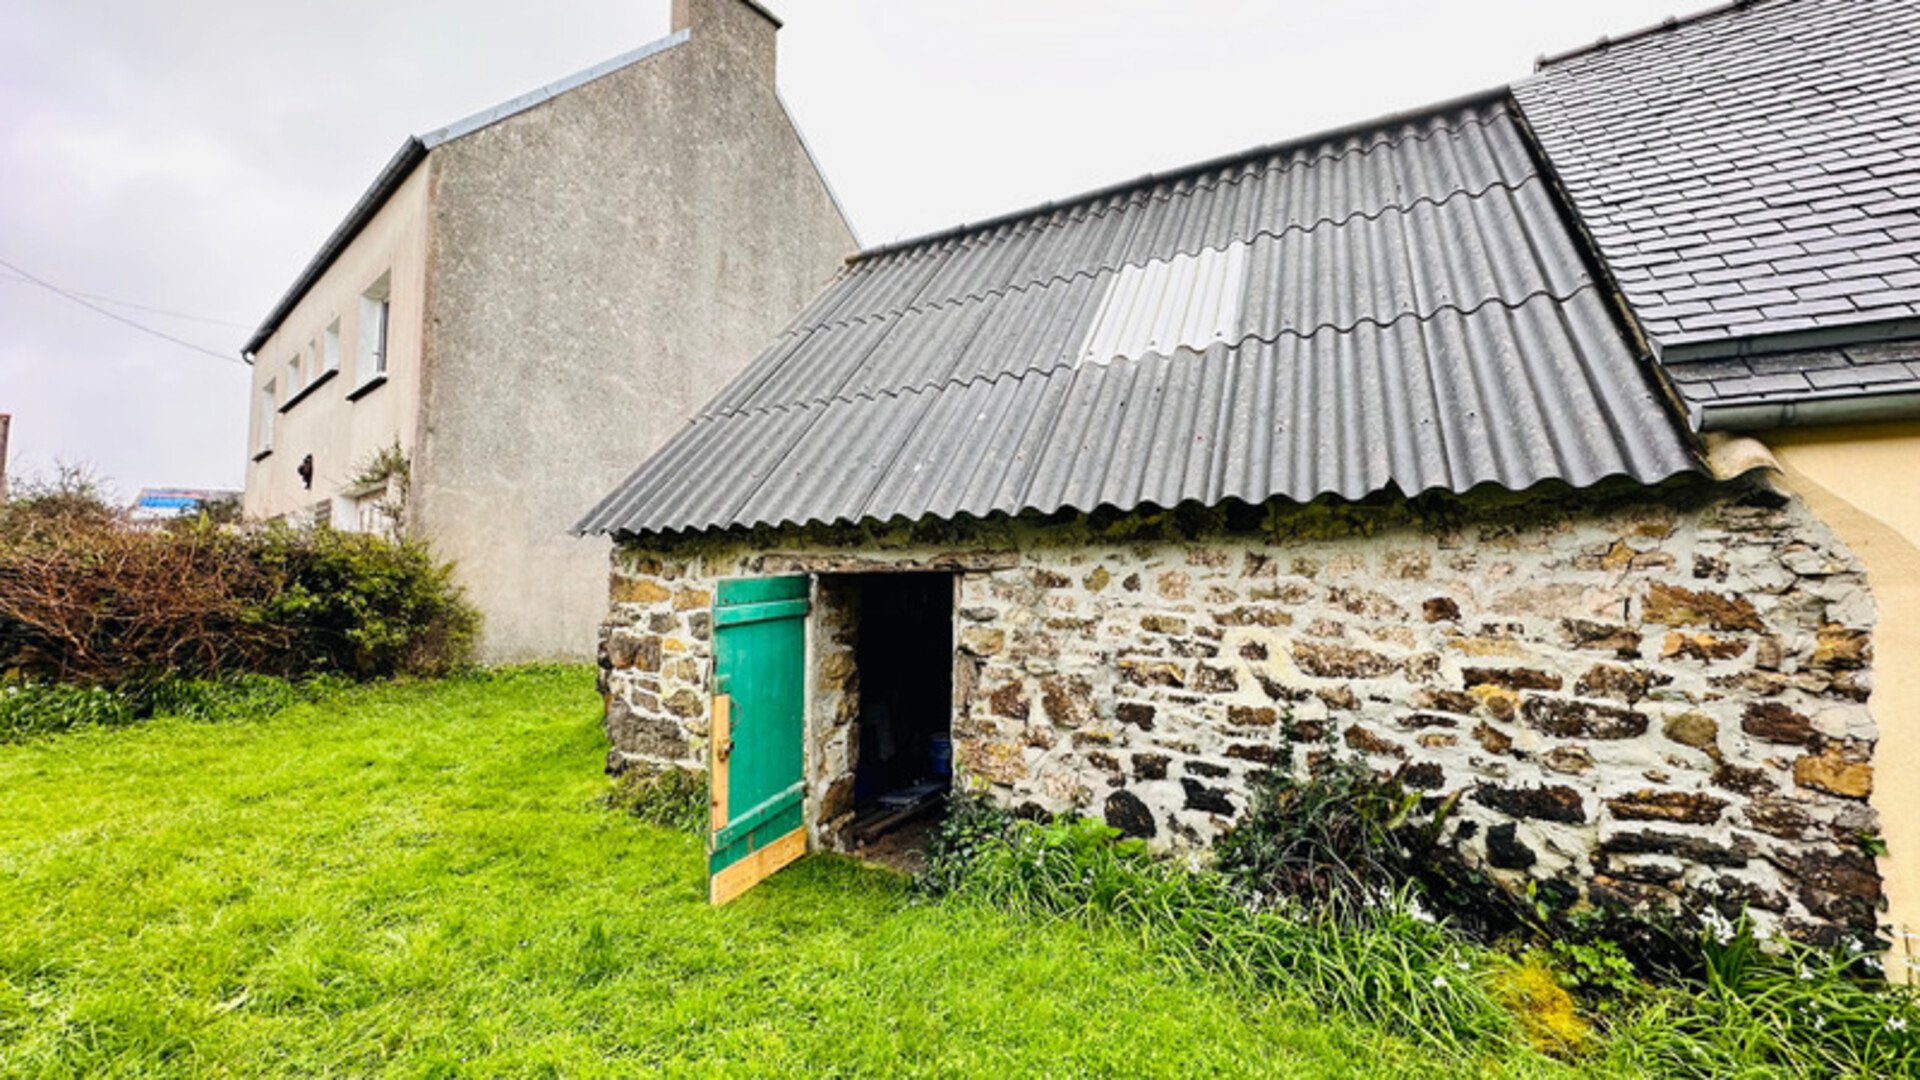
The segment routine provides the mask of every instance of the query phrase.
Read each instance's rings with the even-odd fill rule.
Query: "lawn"
[[[705,905],[701,841],[601,810],[603,745],[590,670],[562,669],[366,688],[256,721],[227,724],[164,719],[126,730],[79,732],[0,750],[0,1076],[268,1075],[1125,1076],[1142,1075],[1431,1076],[1436,1064],[1419,1050],[1337,1018],[1314,1019],[1311,1003],[1251,1000],[1224,984],[1181,974],[1124,936],[915,899],[897,876],[834,857],[812,856],[723,910]],[[1533,1059],[1481,1064],[1489,1076],[1552,1070]]]

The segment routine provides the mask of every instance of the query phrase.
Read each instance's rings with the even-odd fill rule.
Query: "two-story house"
[[[751,0],[674,0],[670,36],[426,135],[408,138],[245,344],[253,375],[245,514],[359,530],[402,529],[457,563],[459,580],[486,616],[481,654],[490,661],[590,655],[606,598],[607,542],[567,535],[577,516],[683,425],[835,274],[857,242],[775,89],[776,17]]]

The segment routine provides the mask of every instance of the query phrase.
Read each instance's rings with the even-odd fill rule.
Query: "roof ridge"
[[[459,139],[553,100],[563,94],[620,71],[692,40],[690,28],[683,28],[579,70],[419,136],[419,140],[428,149]]]
[[[805,338],[816,331],[866,325],[904,315],[937,312],[947,308],[1075,282],[1082,278],[1095,280],[1100,274],[1178,257],[1222,250],[1233,244],[1249,244],[1264,237],[1278,241],[1292,234],[1310,234],[1324,227],[1343,227],[1357,220],[1375,223],[1391,213],[1406,215],[1423,206],[1441,208],[1460,197],[1479,199],[1499,188],[1516,194],[1530,185],[1545,183],[1536,170],[1516,184],[1498,178],[1477,189],[1459,187],[1437,199],[1423,194],[1403,204],[1390,204],[1373,211],[1359,210],[1340,218],[1320,217],[1307,224],[1289,224],[1278,229],[1262,227],[1242,239],[1229,241],[1227,245],[1202,245],[1189,252],[1180,250],[1143,260],[1128,258],[1089,270],[1076,268],[1068,274],[1055,273],[1043,278],[1031,277],[982,291],[973,291],[923,304],[914,302],[865,314],[838,318],[783,332],[779,337],[790,340]]]
[[[1607,51],[1615,46],[1634,43],[1664,33],[1703,22],[1722,15],[1741,12],[1753,7],[1760,0],[1732,0],[1683,16],[1669,16],[1660,22],[1629,31],[1619,36],[1602,36],[1593,42],[1557,53],[1539,55],[1535,61],[1535,73],[1540,72],[1552,65]]]
[[[534,108],[572,90],[689,42],[690,30],[681,29],[422,135],[410,135],[325,239],[244,344],[240,353],[248,359],[274,335],[299,303],[423,159],[437,147]]]
[[[1114,361],[1083,361],[1077,358],[1047,366],[1030,365],[1024,368],[976,374],[965,378],[948,377],[927,383],[846,394],[834,394],[753,407],[700,412],[690,426],[717,420],[770,415],[834,404],[876,403],[885,399],[958,389],[1036,375],[1048,376],[1092,363],[1104,366]],[[1468,317],[1496,304],[1512,312],[1543,297],[1561,305],[1596,287],[1590,280],[1562,295],[1540,288],[1515,300],[1490,295],[1469,307],[1453,303],[1441,304],[1425,312],[1406,311],[1384,321],[1373,316],[1361,316],[1349,324],[1321,323],[1305,331],[1285,326],[1269,337],[1251,330],[1228,342],[1216,342],[1203,351],[1182,346],[1169,352],[1150,352],[1142,356],[1174,356],[1185,352],[1203,356],[1214,347],[1234,351],[1255,340],[1265,345],[1276,345],[1282,338],[1291,337],[1304,341],[1328,332],[1347,334],[1365,324],[1383,330],[1411,320],[1425,325],[1446,312]]]
[[[1045,219],[1056,212],[1096,203],[1122,194],[1145,191],[1148,199],[1159,198],[1151,189],[1155,186],[1223,170],[1287,152],[1332,143],[1340,139],[1462,111],[1472,106],[1499,103],[1503,115],[1508,112],[1509,87],[1502,87],[1359,123],[1333,128],[1296,139],[1266,144],[1121,182],[982,219],[861,250],[848,257],[848,264],[858,264],[952,239],[977,236],[1011,224],[1036,219],[1035,229],[1057,227]],[[1361,146],[1310,158],[1300,164],[1316,164],[1382,148],[1391,149],[1442,133],[1454,133],[1475,126],[1484,128],[1498,122],[1494,117],[1469,119],[1462,123],[1436,125],[1410,136],[1382,138]],[[1107,210],[1089,212],[1089,218]],[[1198,183],[1191,190],[1204,190]]]

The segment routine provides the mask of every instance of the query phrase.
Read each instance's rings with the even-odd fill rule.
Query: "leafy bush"
[[[450,564],[436,563],[421,542],[322,529],[307,531],[271,529],[253,538],[254,557],[282,583],[258,608],[258,619],[292,633],[288,664],[293,671],[332,671],[363,679],[405,673],[435,677],[446,674],[468,656],[479,625],[479,614],[459,595]]]
[[[109,515],[89,514],[65,505],[55,513],[44,502],[8,506],[0,516],[0,668],[31,679],[115,687],[152,685],[168,678],[215,679],[243,671],[291,678],[330,672],[362,679],[404,674],[442,675],[467,656],[479,619],[452,582],[450,566],[436,563],[419,542],[316,530],[267,529],[243,533],[196,520],[161,529],[135,529]]]
[[[1005,841],[1015,824],[1014,816],[985,797],[956,791],[950,794],[946,815],[929,836],[924,852],[924,864],[913,880],[916,890],[929,896],[941,896],[959,889],[971,873],[977,860],[994,846]]]
[[[679,768],[646,769],[634,767],[616,778],[611,791],[604,797],[604,802],[610,809],[629,814],[644,821],[685,832],[699,834],[708,828],[710,815],[706,774],[697,771]]]
[[[1608,1012],[1620,1003],[1633,1001],[1642,995],[1646,988],[1633,964],[1617,944],[1605,938],[1582,940],[1561,937],[1545,941],[1542,948],[1546,956],[1545,964],[1556,971],[1559,982],[1568,991],[1577,994],[1591,1006]]]

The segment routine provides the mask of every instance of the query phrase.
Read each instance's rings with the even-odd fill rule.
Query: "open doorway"
[[[942,816],[952,774],[953,578],[950,574],[901,572],[857,576],[851,581],[857,591],[858,627],[855,649],[859,704],[854,777],[854,817],[846,835],[858,853],[874,860],[910,867],[917,858],[925,832]]]

